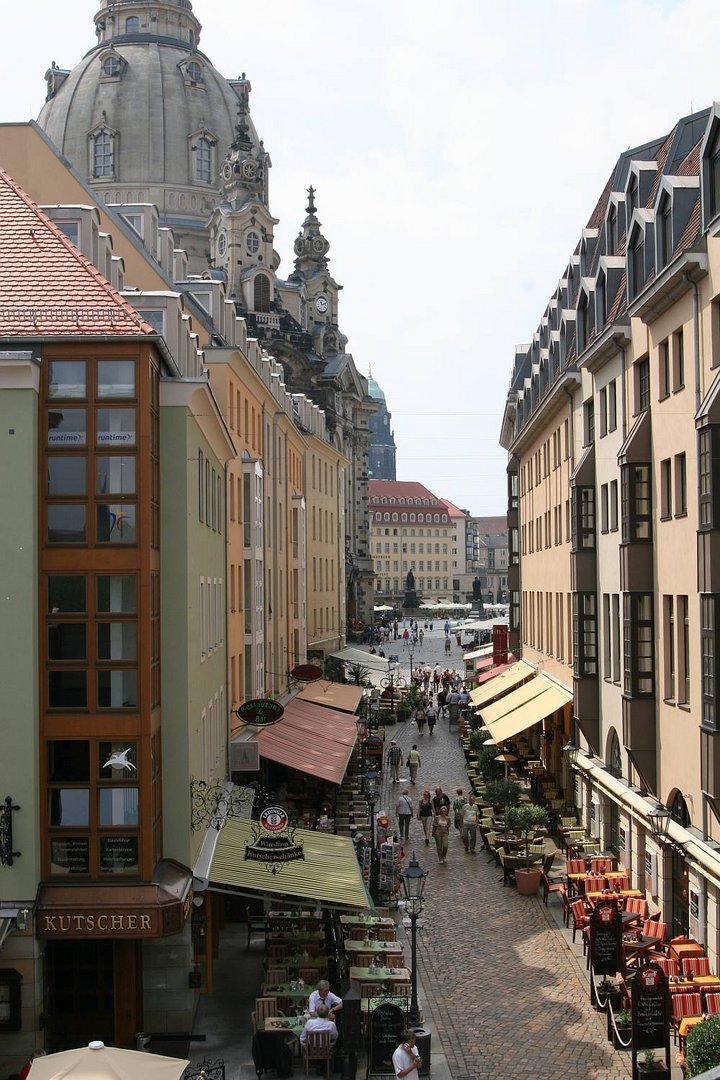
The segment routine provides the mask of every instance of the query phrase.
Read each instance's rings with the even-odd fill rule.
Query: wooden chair
[[[320,978],[324,977],[317,968],[310,967],[306,968],[300,967],[298,970],[298,978],[303,980],[306,984],[314,987]]]
[[[573,933],[572,942],[575,943],[577,931],[583,932],[589,926],[590,920],[585,907],[584,901],[580,899],[570,903],[570,910],[573,922]],[[584,953],[585,951],[585,942],[584,944]]]
[[[272,960],[280,961],[287,958],[289,954],[289,950],[290,942],[286,943],[269,943],[266,947],[266,957],[269,962],[274,961]]]
[[[278,998],[274,996],[261,997],[256,999],[255,1004],[254,1016],[258,1027],[269,1017],[281,1015],[285,1015],[279,1010],[278,1003]]]
[[[683,975],[688,978],[708,976],[712,974],[708,957],[687,957],[682,959],[682,965]]]
[[[581,873],[583,874],[587,872],[587,861],[583,858],[577,858],[568,860],[566,869],[568,874],[576,874]]]
[[[625,911],[638,915],[645,919],[647,918],[649,908],[647,899],[636,897],[630,897],[626,899],[625,907]]]
[[[720,992],[704,992],[704,1012],[710,1015],[720,1013]]]
[[[599,858],[592,858],[590,864],[590,869],[591,873],[603,875],[609,872],[613,871],[613,859],[601,857]]]
[[[644,936],[656,938],[657,942],[656,951],[663,952],[662,948],[667,930],[667,923],[658,921],[654,919],[647,918],[643,926],[642,932]]]
[[[681,1022],[685,1018],[702,1016],[702,1009],[701,994],[699,993],[682,993],[672,995],[672,1018],[673,1038],[676,1045],[678,1041],[678,1033]]]
[[[542,874],[543,896],[543,900],[546,907],[548,906],[548,899],[551,892],[560,896],[563,906],[563,922],[566,927],[568,924],[570,911],[566,887],[564,882],[552,882],[543,868]]]
[[[306,1032],[306,1039],[302,1042],[303,1056],[305,1067],[305,1075],[308,1076],[309,1065],[311,1061],[326,1063],[326,1076],[329,1080],[331,1065],[335,1050],[335,1043],[331,1040],[329,1031],[311,1031]]]
[[[679,976],[679,965],[677,960],[664,957],[658,957],[655,961],[667,977],[675,977]]]
[[[266,929],[266,920],[264,915],[261,916],[252,914],[249,904],[246,908],[247,936],[247,942],[246,949],[249,950],[253,933],[264,934]]]
[[[273,985],[287,983],[289,980],[289,969],[286,967],[282,967],[273,965],[266,968],[265,975],[265,980],[268,984]]]
[[[385,986],[384,982],[377,982],[363,981],[359,983],[360,996],[361,1000],[370,998],[383,996],[385,992]]]

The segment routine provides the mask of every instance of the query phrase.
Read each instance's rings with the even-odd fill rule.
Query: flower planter
[[[627,1050],[631,1049],[632,1030],[631,1026],[626,1027],[619,1027],[613,1030],[613,1044],[615,1049],[622,1050]]]
[[[525,896],[534,896],[537,894],[541,880],[541,870],[537,869],[519,868],[515,872],[515,876],[518,893]]]

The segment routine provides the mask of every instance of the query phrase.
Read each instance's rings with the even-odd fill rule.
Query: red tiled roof
[[[387,480],[369,480],[369,498],[371,502],[376,499],[384,498],[390,501],[396,501],[401,498],[406,499],[413,498],[435,500],[439,506],[443,501],[439,499],[423,485],[418,482],[411,482]]]
[[[0,169],[0,337],[77,336],[134,336],[156,333],[105,279],[87,258],[79,252],[62,232],[4,170]]]
[[[701,221],[701,204],[700,195],[698,191],[697,198],[686,227],[676,247],[676,251],[682,251],[692,246],[699,234]]]
[[[466,517],[467,515],[466,511],[462,510],[453,503],[446,499],[442,499],[441,502],[446,506],[450,516],[455,518]]]
[[[700,156],[701,148],[704,136],[702,136],[677,168],[677,175],[682,176],[692,176],[699,175],[700,163]]]
[[[666,160],[677,131],[677,124],[668,135],[660,147],[654,159],[657,164],[657,169],[645,207],[653,208],[660,183],[662,178]]]
[[[496,536],[507,532],[507,517],[499,516],[493,517],[482,517],[474,519],[478,525],[478,531],[481,535]]]
[[[586,227],[589,229],[600,229],[603,224],[608,201],[612,190],[613,176],[611,175],[606,183],[605,187],[589,219]]]
[[[626,299],[626,273],[623,272],[619,283],[618,290],[608,313],[607,320],[607,324],[610,325],[617,319],[619,315],[626,307],[625,301]]]

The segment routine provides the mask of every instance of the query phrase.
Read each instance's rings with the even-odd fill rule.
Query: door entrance
[[[94,1039],[99,1039],[109,1045],[115,1045],[113,942],[104,940],[90,941],[75,940],[66,942],[49,942],[46,950],[49,1005],[48,1051],[52,1053],[84,1045]]]

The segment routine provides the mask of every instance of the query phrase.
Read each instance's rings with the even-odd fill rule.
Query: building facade
[[[452,528],[447,505],[421,484],[413,482],[373,480],[370,484],[371,544],[375,569],[375,593],[377,602],[401,607],[404,600],[408,574],[412,572],[419,603],[441,600],[449,600],[452,586],[451,565],[451,550]]]
[[[720,111],[717,105],[679,120],[669,134],[621,154],[529,344],[517,348],[500,441],[509,450],[509,570],[513,648],[574,695],[572,714],[556,725],[560,739],[574,734],[582,746],[575,769],[565,775],[586,825],[633,870],[634,880],[659,907],[672,935],[689,932],[706,944],[713,964],[720,954],[720,889],[717,709],[717,601],[715,424],[720,356],[720,255],[717,238],[720,216]],[[656,822],[667,811],[669,822],[666,838]]]

